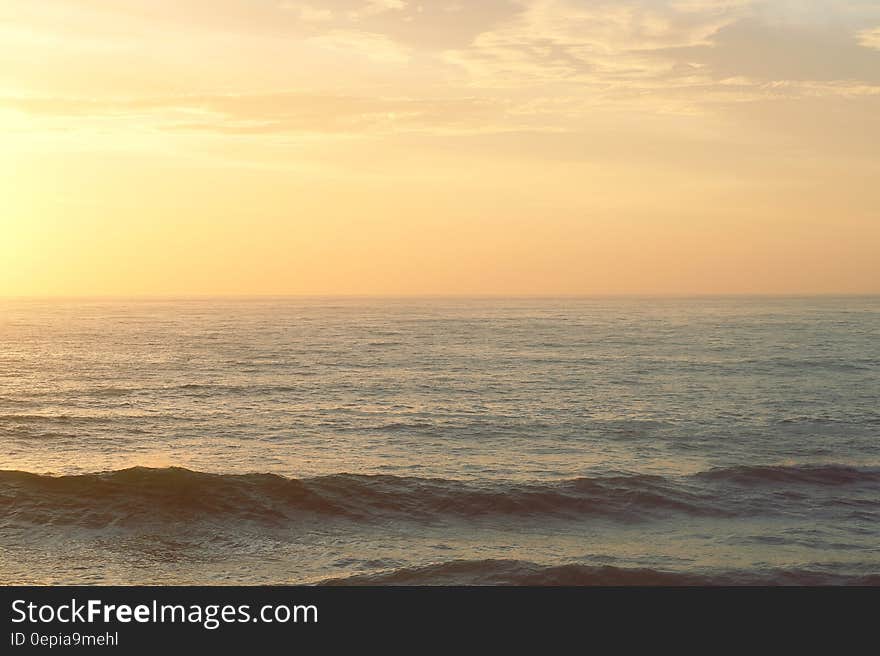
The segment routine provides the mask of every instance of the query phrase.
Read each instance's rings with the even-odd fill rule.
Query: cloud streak
[[[319,134],[386,134],[390,132],[417,132],[431,130],[450,132],[488,131],[494,129],[527,129],[525,123],[518,123],[510,105],[502,101],[466,97],[447,99],[392,97],[384,98],[281,92],[266,94],[235,94],[191,95],[120,99],[97,99],[13,96],[0,97],[0,110],[20,113],[38,120],[75,122],[86,118],[94,120],[128,120],[160,130],[226,134],[314,133]]]
[[[880,50],[880,26],[872,29],[866,29],[859,32],[859,43],[865,47]]]

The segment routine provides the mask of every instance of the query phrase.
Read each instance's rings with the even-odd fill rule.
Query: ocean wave
[[[110,472],[63,476],[43,475],[19,471],[0,471],[0,523],[73,524],[96,527],[154,521],[165,522],[216,519],[284,523],[311,515],[366,521],[394,518],[428,522],[436,518],[529,517],[601,518],[623,522],[666,517],[673,513],[710,517],[731,517],[773,508],[769,505],[761,507],[761,495],[738,496],[737,487],[762,488],[804,484],[824,486],[880,482],[880,470],[837,466],[791,466],[783,467],[741,467],[712,470],[681,479],[638,474],[610,475],[542,483],[478,482],[383,475],[339,474],[296,480],[272,474],[213,474],[172,467],[159,469],[140,467]],[[778,503],[771,495],[766,495],[765,504]]]
[[[0,425],[6,424],[15,425],[34,425],[55,424],[78,425],[108,423],[115,419],[119,419],[119,416],[112,418],[101,415],[87,415],[83,414],[79,415],[55,414],[48,415],[40,414],[0,414]]]
[[[872,467],[860,467],[840,465],[782,465],[778,466],[742,466],[727,468],[717,468],[695,475],[703,479],[743,485],[809,484],[813,485],[832,486],[862,483],[880,483],[880,468]]]
[[[630,568],[576,564],[544,565],[518,560],[453,560],[419,567],[411,567],[325,580],[318,585],[340,586],[394,585],[399,586],[461,585],[468,586],[670,586],[786,586],[848,585],[871,586],[880,585],[880,575],[854,575],[828,571],[820,567],[805,569],[771,569],[767,570],[710,572],[703,573],[666,571],[648,568]]]
[[[41,475],[19,471],[0,471],[0,516],[7,522],[46,524],[74,524],[94,528],[152,521],[166,522],[187,521],[206,516],[229,516],[242,520],[253,519],[268,521],[283,519],[287,510],[298,507],[333,512],[309,491],[302,482],[268,474],[228,475],[201,473],[179,468],[158,469],[138,467],[112,472],[64,476]]]
[[[694,493],[679,490],[659,477],[633,475],[589,479],[583,478],[546,484],[482,484],[451,480],[377,475],[339,474],[300,480],[269,474],[208,474],[180,468],[153,469],[141,467],[112,472],[66,476],[50,476],[17,471],[0,471],[0,517],[43,523],[73,523],[93,526],[150,520],[188,520],[199,517],[224,516],[272,522],[308,513],[366,520],[375,518],[402,517],[425,520],[440,516],[476,517],[490,515],[538,516],[555,515],[586,515],[631,519],[674,510],[698,514],[711,514],[719,512]]]

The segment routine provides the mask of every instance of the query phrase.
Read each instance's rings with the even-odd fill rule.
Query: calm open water
[[[364,583],[880,583],[880,298],[381,300],[0,301],[0,583],[311,583],[331,580]]]

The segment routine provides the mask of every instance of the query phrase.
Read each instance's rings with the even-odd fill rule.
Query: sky
[[[0,296],[183,295],[366,295],[497,294],[502,295],[879,293],[880,285],[880,4],[875,0],[480,0],[2,0],[0,15]]]

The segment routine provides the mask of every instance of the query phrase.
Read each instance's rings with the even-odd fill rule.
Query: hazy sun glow
[[[0,203],[0,295],[277,294],[880,293],[880,4],[871,0],[628,0],[620,3],[579,0],[310,0],[6,0],[0,8]]]

